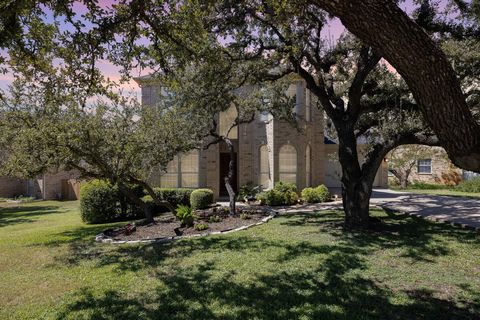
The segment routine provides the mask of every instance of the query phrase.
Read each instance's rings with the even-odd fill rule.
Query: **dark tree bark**
[[[368,227],[369,219],[369,202],[372,190],[372,184],[365,177],[359,164],[358,158],[356,138],[354,133],[352,124],[348,124],[340,123],[337,129],[339,140],[339,147],[338,154],[342,169],[342,175],[341,179],[342,189],[342,200],[345,213],[345,228],[361,228]]]
[[[464,169],[480,172],[480,126],[475,120],[469,109],[455,73],[445,55],[424,30],[412,20],[391,0],[340,0],[336,1],[318,0],[310,0],[310,2],[317,5],[331,14],[340,18],[347,29],[376,50],[399,72],[408,84],[428,123],[435,133],[454,164]]]
[[[235,170],[234,169],[236,164],[235,161],[235,157],[234,146],[232,142],[229,138],[224,138],[224,140],[228,147],[230,157],[228,174],[224,177],[225,185],[226,188],[229,195],[229,201],[230,215],[235,215],[236,213],[236,202],[235,200],[236,194],[231,185]]]

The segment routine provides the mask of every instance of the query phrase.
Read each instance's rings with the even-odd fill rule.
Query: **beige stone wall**
[[[342,174],[341,166],[338,160],[338,145],[334,144],[325,144],[326,160],[326,167],[327,169],[325,175],[326,186],[330,188],[337,188],[341,187],[341,172]],[[373,187],[379,187],[384,188],[388,187],[388,164],[386,161],[382,161],[382,162],[374,180]],[[367,147],[363,145],[358,145],[359,161],[363,161],[364,157],[363,150]]]
[[[28,195],[45,200],[72,200],[79,199],[79,173],[75,171],[56,170],[52,169],[52,170],[40,177],[27,181],[27,191]]]
[[[431,158],[432,162],[432,168],[431,173],[418,173],[418,164],[414,167],[409,177],[410,184],[416,181],[435,184],[439,184],[454,185],[458,184],[463,178],[463,170],[458,168],[449,160],[447,155],[444,149],[440,147],[430,147],[432,150]],[[389,183],[395,183],[395,178],[391,176],[389,178]]]
[[[9,198],[16,197],[22,195],[26,195],[26,182],[25,180],[9,177],[7,177],[3,176],[5,177],[0,177],[0,197]]]

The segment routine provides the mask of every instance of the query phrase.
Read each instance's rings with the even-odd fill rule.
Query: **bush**
[[[217,223],[222,221],[223,220],[222,217],[221,217],[218,215],[214,215],[209,217],[209,222],[212,223]]]
[[[315,188],[306,188],[302,190],[302,197],[306,203],[316,203],[325,202],[329,200],[330,199],[330,195],[328,190],[326,186],[322,185],[320,185]]]
[[[194,210],[199,209],[205,209],[214,202],[214,195],[212,190],[208,189],[196,189],[191,193],[190,198],[190,204],[191,206]]]
[[[248,220],[251,219],[251,215],[245,213],[241,213],[243,214],[240,214],[240,218],[244,220]]]
[[[297,188],[295,184],[293,183],[288,183],[280,181],[275,184],[274,189],[282,193],[295,192],[297,192]]]
[[[84,222],[93,224],[98,223],[102,223],[114,221],[119,219],[118,200],[118,189],[107,182],[100,180],[92,180],[92,181],[82,184],[80,192],[80,207],[81,217]]]
[[[178,219],[179,219],[181,223],[181,227],[185,227],[185,226],[189,227],[193,226],[194,220],[193,211],[191,207],[183,205],[179,205],[176,210],[176,215]]]
[[[439,184],[434,184],[416,181],[415,182],[408,186],[407,189],[425,190],[446,189],[450,188],[450,187],[445,185]]]
[[[257,195],[260,191],[260,186],[256,185],[255,185],[251,182],[248,183],[240,187],[237,198],[239,201],[243,201],[253,199],[255,199]]]
[[[193,227],[198,231],[202,231],[207,229],[210,227],[205,223],[200,223],[198,224],[197,224]]]
[[[163,201],[167,201],[175,208],[180,205],[184,205],[189,206],[190,204],[190,199],[191,193],[196,189],[180,188],[154,188],[156,195]],[[145,195],[142,200],[147,203],[151,206],[154,213],[159,213],[166,212],[169,210],[165,207],[156,205],[150,195]]]
[[[270,206],[290,205],[294,204],[298,202],[298,195],[296,191],[296,185],[289,183],[278,182],[272,190],[266,191],[261,193],[257,195],[257,200],[261,201],[261,202]]]
[[[480,177],[476,177],[469,180],[466,180],[462,181],[459,185],[455,187],[455,191],[456,190],[464,192],[476,193],[480,193]]]

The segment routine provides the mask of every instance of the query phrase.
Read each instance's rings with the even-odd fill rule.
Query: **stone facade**
[[[456,167],[449,159],[444,149],[440,147],[427,147],[432,151],[425,156],[422,157],[426,159],[415,159],[417,162],[409,176],[409,183],[420,182],[438,184],[455,185],[462,181],[464,176],[464,171],[461,169]],[[431,172],[419,172],[418,164],[418,160],[430,160],[431,166]],[[395,183],[396,179],[393,175],[389,174],[389,184]],[[401,152],[402,147],[399,148]]]
[[[5,198],[11,198],[26,194],[27,184],[25,180],[9,177],[0,177],[0,197]]]
[[[80,180],[78,172],[74,171],[56,170],[52,170],[47,173],[34,179],[20,179],[8,177],[0,177],[0,197],[11,198],[21,196],[30,196],[38,199],[47,200],[75,200],[79,199]]]
[[[340,187],[338,176],[327,178],[327,158],[336,146],[329,146],[324,143],[324,114],[314,106],[314,97],[306,88],[305,81],[293,79],[288,94],[295,95],[296,99],[295,111],[298,122],[298,129],[285,121],[273,119],[271,115],[258,114],[252,122],[238,126],[233,140],[237,157],[237,188],[248,183],[260,185],[260,152],[262,146],[266,146],[268,150],[269,188],[280,179],[280,150],[285,146],[294,147],[296,154],[296,184],[299,190],[309,186],[316,186],[320,184],[327,184],[327,187]],[[211,188],[217,198],[221,196],[221,167],[226,164],[221,162],[222,154],[228,153],[226,146],[221,144],[215,144],[208,149],[199,151],[199,187]],[[142,90],[142,104],[147,105],[155,104],[161,91],[158,84],[148,77],[135,78]],[[387,186],[387,175],[386,166],[382,166],[376,186]],[[307,160],[309,147],[310,159]],[[224,115],[220,114],[220,122]],[[338,160],[335,165],[338,166]]]

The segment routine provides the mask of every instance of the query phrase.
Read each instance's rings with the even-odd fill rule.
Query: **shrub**
[[[179,205],[186,205],[186,206],[190,205],[190,199],[191,193],[196,189],[180,188],[154,188],[155,192],[160,199],[169,202],[175,209]],[[142,200],[147,203],[151,206],[154,213],[159,213],[166,212],[169,210],[165,207],[156,205],[150,195],[145,195]]]
[[[302,190],[302,198],[308,203],[316,203],[325,202],[329,200],[330,199],[330,195],[328,190],[326,186],[322,185],[320,185],[315,188],[306,188]]]
[[[282,193],[292,192],[297,192],[297,188],[295,184],[293,183],[288,183],[280,181],[275,184],[274,189]]]
[[[190,204],[191,206],[194,210],[199,209],[205,209],[214,202],[214,198],[213,191],[209,189],[196,189],[191,193],[190,198]]]
[[[214,215],[209,217],[209,222],[212,223],[217,223],[222,221],[222,217],[221,217],[218,215]]]
[[[270,206],[289,205],[295,204],[298,200],[298,195],[296,192],[296,185],[289,183],[278,182],[272,190],[266,191],[261,193],[257,195],[257,200],[261,201],[261,202]]]
[[[411,189],[424,190],[443,189],[447,189],[450,187],[445,185],[439,184],[434,184],[417,181],[416,181],[407,187],[407,188]]]
[[[248,220],[252,218],[251,217],[250,215],[246,213],[242,213],[241,215],[240,213],[240,218],[244,220]]]
[[[198,231],[200,231],[208,229],[210,227],[205,223],[200,223],[198,224],[197,224],[193,227]]]
[[[480,177],[476,177],[471,179],[462,181],[459,185],[455,187],[455,190],[461,191],[463,192],[480,193]]]
[[[100,180],[92,180],[82,185],[80,192],[80,207],[81,217],[84,222],[93,224],[98,223],[102,223],[114,221],[119,218],[118,201],[118,189],[107,182]]]
[[[176,215],[179,220],[180,220],[181,226],[181,227],[185,227],[185,226],[189,227],[193,226],[194,220],[193,211],[191,207],[183,205],[179,205],[176,210]]]
[[[243,201],[253,199],[255,199],[257,195],[260,191],[260,186],[256,185],[255,185],[251,182],[248,183],[240,187],[237,198],[239,201]]]

